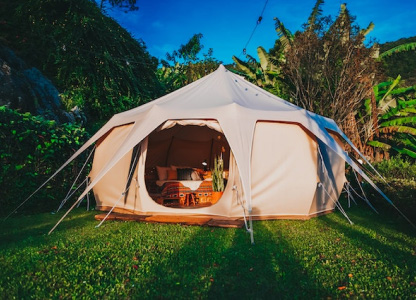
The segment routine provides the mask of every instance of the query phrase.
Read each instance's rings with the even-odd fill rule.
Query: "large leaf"
[[[260,61],[261,68],[265,71],[268,70],[269,60],[269,56],[265,49],[261,46],[257,48],[257,51]]]
[[[389,150],[391,147],[391,145],[378,141],[368,141],[367,144],[374,147],[381,148],[385,150]]]
[[[401,148],[392,147],[393,149],[399,153],[407,155],[413,158],[416,158],[416,152],[409,149],[404,148],[400,149]]]
[[[232,57],[232,58],[235,63],[237,64],[238,68],[240,68],[245,74],[247,76],[251,79],[255,79],[256,78],[256,74],[255,73],[250,67],[247,63],[241,60],[235,56]]]
[[[380,123],[379,126],[381,127],[394,126],[408,124],[416,124],[416,116],[412,116],[410,117],[406,117],[398,118]]]
[[[406,126],[390,126],[386,127],[380,128],[380,132],[385,133],[396,133],[394,132],[403,133],[408,133],[414,135],[416,135],[416,128],[414,128]]]
[[[379,102],[379,111],[383,112],[382,113],[386,112],[389,108],[390,107],[394,107],[395,105],[395,99],[393,98],[390,99],[386,97],[388,97],[393,89],[398,85],[401,79],[401,77],[399,74],[397,77],[392,83],[387,91]]]
[[[374,26],[375,26],[373,22],[370,22],[370,23],[366,29],[363,29],[359,32],[365,36],[371,32],[374,28]]]
[[[416,42],[412,42],[412,43],[403,44],[395,47],[382,53],[379,57],[380,59],[385,57],[390,56],[395,53],[410,51],[412,51],[416,50]]]
[[[317,0],[308,19],[308,29],[313,29],[316,24],[318,17],[322,14],[322,10],[321,7],[324,2],[323,0]],[[339,14],[344,14],[346,7],[344,3],[342,6],[341,4],[341,13]]]
[[[285,49],[290,46],[293,40],[293,36],[292,34],[277,17],[274,18],[275,22],[275,29],[278,35],[280,41],[282,45],[283,49]]]

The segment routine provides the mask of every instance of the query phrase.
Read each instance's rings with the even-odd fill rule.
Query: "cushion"
[[[193,170],[193,173],[192,171],[191,176],[192,180],[197,181],[201,180],[201,178],[199,172],[197,170]]]
[[[164,167],[156,166],[157,171],[159,180],[164,181],[165,179],[166,181],[168,176],[167,171],[170,170],[170,167]]]
[[[177,170],[174,170],[171,169],[167,170],[167,180],[177,180]]]
[[[177,171],[177,179],[180,180],[192,180],[192,175],[193,169],[191,168],[182,168],[184,169],[178,168]]]

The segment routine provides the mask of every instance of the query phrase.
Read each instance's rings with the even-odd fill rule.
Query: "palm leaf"
[[[247,76],[252,79],[255,79],[255,74],[247,63],[241,60],[235,56],[232,57],[232,58],[235,63],[237,64],[238,68],[240,68],[245,74]]]
[[[406,124],[416,124],[416,116],[413,116],[409,117],[404,117],[398,118],[380,123],[379,126],[381,127],[394,126]]]
[[[363,29],[359,32],[364,36],[365,36],[371,32],[374,28],[374,26],[375,26],[373,22],[370,22],[367,28],[365,29]]]
[[[317,18],[322,14],[322,10],[321,7],[324,2],[324,0],[317,0],[308,19],[308,25],[309,25],[307,29],[313,29],[314,25],[316,25],[317,21]],[[341,5],[341,9],[342,11],[342,6],[346,6],[345,5]],[[345,11],[345,8],[344,9]]]
[[[412,51],[416,50],[416,42],[411,42],[413,43],[408,43],[397,46],[380,54],[379,59],[380,57],[380,59],[385,57],[390,56],[395,53],[410,51]]]
[[[293,40],[293,36],[292,34],[277,17],[274,18],[275,22],[275,29],[279,38],[280,41],[283,48],[283,50],[290,46]]]
[[[415,107],[416,105],[416,99],[408,100],[402,100],[398,99],[398,105],[403,108],[411,107]]]
[[[401,77],[399,74],[396,79],[392,82],[387,91],[379,102],[379,111],[384,112],[390,107],[392,106],[392,102],[396,100],[394,98],[388,101],[386,101],[387,96],[390,95],[391,91],[398,85],[401,79]]]
[[[257,51],[260,61],[261,68],[265,71],[268,69],[269,61],[269,56],[265,49],[261,46],[257,48]]]
[[[378,141],[368,141],[367,144],[368,145],[375,147],[384,149],[385,150],[389,150],[391,147],[391,145]]]
[[[398,88],[391,92],[392,95],[405,94],[412,92],[415,92],[416,90],[416,86],[412,86],[410,87]]]
[[[396,133],[394,132],[402,133],[406,133],[414,135],[416,135],[416,128],[414,128],[406,126],[388,126],[380,128],[380,132],[383,133]]]
[[[416,152],[409,149],[404,148],[400,149],[401,148],[392,147],[394,150],[401,154],[404,154],[409,156],[413,158],[416,158]]]

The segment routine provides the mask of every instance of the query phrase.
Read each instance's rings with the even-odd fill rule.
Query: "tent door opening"
[[[178,121],[172,120],[166,122],[149,135],[145,168],[145,183],[148,194],[155,202],[161,205],[174,208],[200,208],[214,205],[220,200],[222,193],[218,193],[214,190],[219,184],[224,191],[228,179],[230,155],[230,147],[217,121],[211,120],[184,120]],[[223,164],[219,180],[213,172],[213,168],[221,164]]]

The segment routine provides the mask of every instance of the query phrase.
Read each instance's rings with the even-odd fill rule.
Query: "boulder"
[[[58,90],[49,79],[44,76],[37,68],[30,67],[10,49],[0,43],[0,106],[6,106],[21,112],[29,112],[35,115],[42,115],[45,119],[54,120],[59,123],[85,123],[86,119],[80,110],[76,107],[69,112],[67,112],[62,108],[62,104]]]

